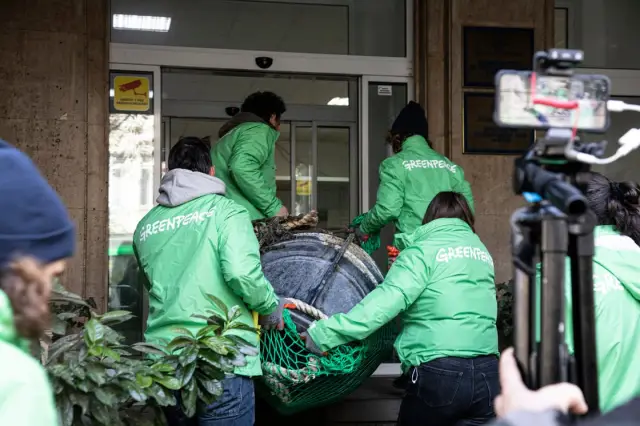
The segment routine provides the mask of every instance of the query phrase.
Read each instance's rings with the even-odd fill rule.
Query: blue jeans
[[[409,372],[409,381],[406,394],[402,401],[398,422],[399,426],[426,426],[430,425],[445,426],[468,426],[484,424],[495,417],[493,401],[500,391],[498,367],[498,358],[494,356],[481,356],[473,358],[448,357],[437,359],[413,368]]]
[[[255,402],[254,385],[251,378],[240,376],[234,376],[223,379],[223,394],[215,403],[207,407],[199,406],[197,414],[193,418],[189,419],[184,416],[179,404],[175,407],[171,407],[165,410],[165,414],[169,426],[253,426],[255,419]],[[179,403],[179,394],[177,397]]]

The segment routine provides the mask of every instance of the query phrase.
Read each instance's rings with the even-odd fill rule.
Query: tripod
[[[514,188],[517,194],[539,193],[528,206],[517,210],[511,217],[513,257],[515,270],[514,281],[514,344],[515,354],[527,385],[535,389],[551,384],[567,381],[575,383],[583,392],[591,414],[599,411],[598,383],[592,265],[594,250],[594,228],[597,220],[588,207],[584,194],[589,177],[589,165],[568,161],[563,157],[564,134],[551,128],[545,138],[537,142],[532,151],[515,163]],[[565,341],[565,274],[567,257],[570,261],[571,292],[574,356],[569,355]],[[583,146],[584,151],[603,149],[602,143]],[[539,284],[536,279],[536,261],[540,258]]]

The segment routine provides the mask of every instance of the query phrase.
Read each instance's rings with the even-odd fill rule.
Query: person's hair
[[[423,220],[423,224],[426,224],[434,220],[444,218],[456,218],[464,221],[469,225],[473,232],[475,232],[474,224],[475,220],[473,213],[465,198],[462,194],[455,192],[448,191],[444,192],[441,192],[436,195],[429,205]]]
[[[210,144],[200,138],[194,137],[183,137],[171,148],[168,159],[168,170],[178,169],[182,169],[209,174],[212,166],[212,162],[210,154]]]
[[[241,111],[255,114],[269,124],[270,117],[275,114],[277,122],[279,122],[282,115],[286,110],[286,105],[281,97],[272,92],[266,91],[258,91],[248,96],[244,101],[241,107]]]
[[[592,176],[587,187],[586,194],[589,206],[596,215],[599,225],[613,225],[615,230],[626,236],[632,238],[636,243],[640,245],[640,187],[637,183],[629,181],[625,182],[620,182],[612,181],[603,175],[598,173],[592,173]]]
[[[410,137],[415,135],[415,133],[401,132],[395,132],[389,131],[386,140],[386,142],[390,144],[394,153],[401,152],[404,141]],[[429,147],[432,148],[431,142],[429,140],[425,139],[426,142]]]
[[[19,335],[25,338],[32,339],[40,337],[49,324],[50,319],[49,302],[51,283],[47,282],[43,274],[41,265],[36,261],[30,258],[20,258],[10,264],[0,272],[0,289],[7,295],[13,310],[15,327]]]

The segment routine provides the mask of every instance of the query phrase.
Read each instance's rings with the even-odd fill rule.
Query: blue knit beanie
[[[65,207],[57,194],[40,173],[28,156],[6,142],[0,139],[0,268],[4,267],[18,256],[30,256],[45,264],[72,256],[75,248],[75,235],[74,226]]]

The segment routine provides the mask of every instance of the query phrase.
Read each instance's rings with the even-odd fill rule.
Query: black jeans
[[[448,357],[437,359],[413,368],[409,372],[409,381],[406,394],[402,401],[398,422],[399,426],[464,426],[481,425],[494,418],[493,400],[500,393],[498,366],[498,358],[494,356],[482,356],[473,358]]]

